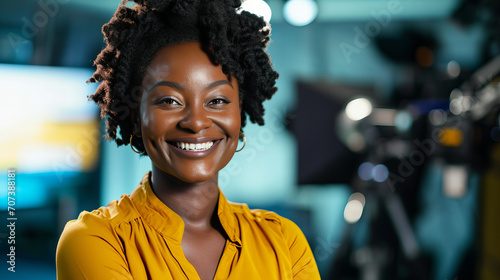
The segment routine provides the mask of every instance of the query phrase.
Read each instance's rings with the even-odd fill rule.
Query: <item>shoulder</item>
[[[63,235],[65,232],[82,231],[96,231],[104,229],[108,230],[117,225],[135,218],[138,214],[133,204],[128,195],[124,195],[118,200],[114,200],[105,207],[101,207],[92,211],[82,211],[79,215],[77,219],[69,221],[64,228]]]
[[[58,245],[58,253],[62,252],[66,249],[70,250],[77,249],[85,250],[90,249],[93,245],[97,245],[104,240],[107,244],[119,247],[118,237],[116,232],[116,228],[134,218],[133,206],[130,201],[127,195],[123,195],[119,201],[113,201],[106,207],[101,207],[90,212],[86,211],[81,212],[77,219],[67,222],[60,237]]]
[[[85,211],[81,212],[78,218],[67,223],[59,239],[56,252],[56,262],[58,279],[102,279],[98,274],[108,273],[111,275],[120,276],[119,279],[129,279],[124,248],[117,229],[129,215],[120,206],[118,201],[114,201],[106,207],[102,207],[91,212]],[[111,276],[107,279],[114,279]]]
[[[95,235],[101,232],[104,233],[111,231],[112,226],[111,221],[113,217],[108,208],[106,207],[101,207],[97,209],[90,212],[86,211],[82,211],[79,215],[77,219],[73,220],[67,222],[61,235],[61,239],[68,238],[85,235]]]

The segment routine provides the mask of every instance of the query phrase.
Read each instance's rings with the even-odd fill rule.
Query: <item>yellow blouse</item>
[[[150,186],[150,172],[148,172],[131,195],[123,195],[119,201],[113,201],[106,207],[102,207],[91,212],[83,211],[78,218],[67,223],[58,243],[56,259],[58,280],[66,280],[91,279],[96,280],[133,279],[137,280],[148,279],[200,279],[194,267],[187,261],[181,246],[184,224],[180,217],[157,198]],[[223,194],[219,190],[218,215],[221,223],[228,237],[214,279],[302,279],[320,279],[316,263],[307,241],[298,226],[291,221],[272,212],[261,210],[251,210],[244,204],[236,204],[227,201]]]

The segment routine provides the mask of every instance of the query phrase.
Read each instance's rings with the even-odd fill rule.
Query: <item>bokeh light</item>
[[[272,16],[272,12],[270,7],[269,6],[265,1],[261,0],[247,0],[242,3],[241,8],[241,9],[246,11],[257,15],[263,17],[266,22],[269,22]]]
[[[371,102],[368,99],[364,98],[358,98],[351,101],[347,104],[345,112],[349,119],[356,121],[360,120],[370,115],[373,109]]]
[[[283,15],[286,21],[292,25],[297,26],[304,26],[310,24],[317,17],[318,11],[318,7],[317,3],[313,0],[290,0],[284,4],[283,9]]]

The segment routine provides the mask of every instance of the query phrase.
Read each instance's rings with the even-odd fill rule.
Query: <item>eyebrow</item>
[[[183,91],[184,87],[180,84],[175,82],[167,81],[159,81],[152,85],[147,91],[148,93],[158,86],[165,86],[169,87]],[[218,86],[223,85],[228,85],[232,87],[230,88],[234,88],[232,84],[227,80],[218,80],[220,81],[215,81],[209,84],[205,89],[211,89]]]
[[[233,85],[227,80],[218,80],[220,81],[216,81],[209,84],[206,88],[206,89],[210,89],[221,85],[227,85],[231,86],[232,89],[233,87]]]
[[[167,81],[159,81],[152,85],[147,91],[148,93],[152,91],[155,88],[159,86],[167,86],[176,89],[180,90],[184,90],[184,88],[181,84],[173,82]]]

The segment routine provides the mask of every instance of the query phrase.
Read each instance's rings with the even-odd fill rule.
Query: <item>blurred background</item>
[[[245,129],[247,145],[220,174],[220,186],[229,200],[248,203],[250,207],[272,210],[297,222],[309,240],[323,279],[500,279],[500,128],[499,106],[500,102],[500,2],[492,0],[247,0],[244,8],[271,18],[272,40],[268,48],[276,69],[280,74],[278,94],[266,104],[265,126],[248,125]],[[97,106],[86,100],[96,87],[84,83],[93,73],[92,62],[103,47],[101,28],[112,16],[119,1],[81,0],[20,0],[2,2],[0,10],[0,180],[0,268],[0,279],[55,279],[55,250],[59,236],[66,222],[85,210],[93,210],[133,190],[152,165],[148,158],[140,158],[127,147],[119,147],[102,139],[103,129]],[[15,274],[9,271],[10,247],[12,238],[15,242]],[[9,182],[15,182],[15,195],[9,193]],[[15,230],[6,226],[15,220]]]

